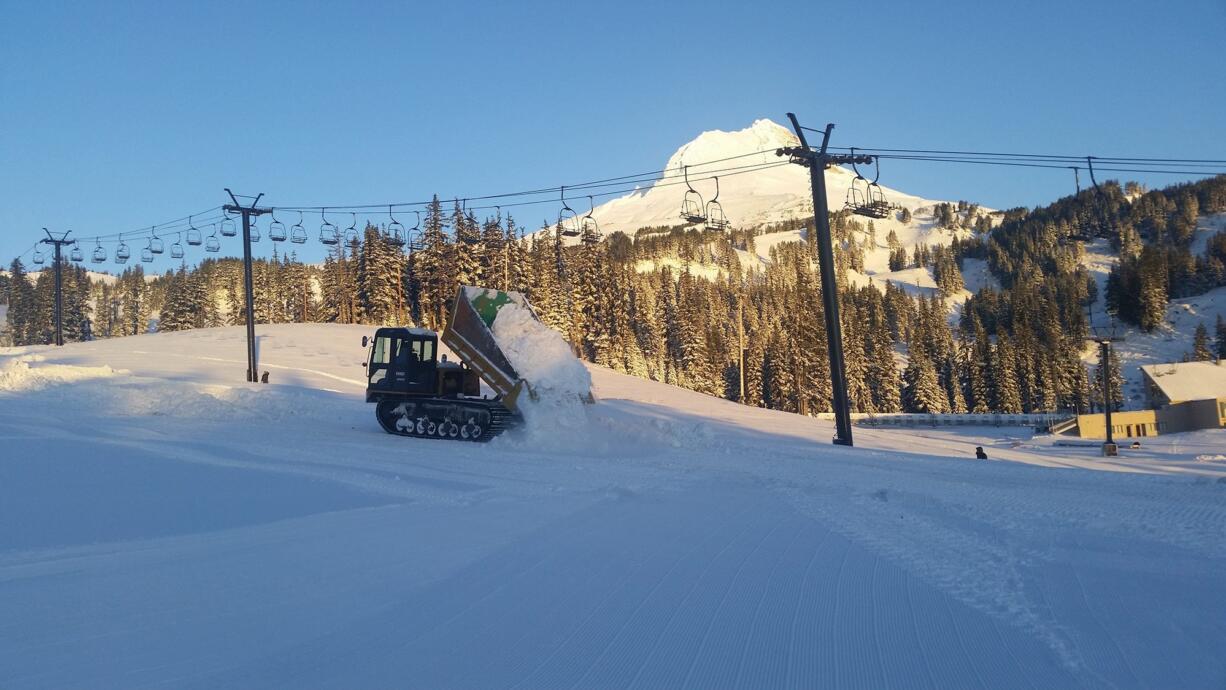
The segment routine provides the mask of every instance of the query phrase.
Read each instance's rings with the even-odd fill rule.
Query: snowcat
[[[372,341],[364,335],[362,345],[368,349],[366,402],[376,404],[376,419],[386,432],[399,435],[484,442],[523,421],[516,402],[529,386],[514,369],[498,345],[491,328],[500,309],[513,302],[525,308],[540,321],[522,293],[462,286],[458,291],[442,335],[425,328],[388,327],[378,329]],[[439,353],[439,340],[461,361],[449,361]],[[484,381],[494,395],[482,395],[480,382]]]

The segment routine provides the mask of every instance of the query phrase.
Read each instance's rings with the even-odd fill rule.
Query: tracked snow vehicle
[[[386,432],[400,435],[474,441],[486,441],[523,421],[516,403],[528,387],[496,343],[491,327],[501,307],[515,302],[535,314],[521,293],[464,286],[459,289],[440,339],[461,361],[452,363],[439,354],[440,335],[424,328],[379,328],[372,341],[363,336],[363,346],[368,348],[366,402],[376,403],[376,418]],[[482,395],[480,382],[484,381],[494,395]]]

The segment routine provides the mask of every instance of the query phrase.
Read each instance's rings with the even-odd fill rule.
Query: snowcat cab
[[[389,397],[422,395],[431,396],[480,395],[479,379],[476,372],[459,363],[439,361],[437,333],[419,328],[379,328],[369,349],[369,358],[366,366],[368,379],[367,402],[376,402]]]

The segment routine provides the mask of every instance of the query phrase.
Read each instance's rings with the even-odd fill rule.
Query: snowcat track
[[[381,427],[389,434],[420,438],[474,442],[487,442],[505,431],[518,425],[520,418],[499,402],[441,398],[427,398],[401,401],[382,401],[376,407],[376,417]],[[479,434],[470,426],[460,423],[476,417],[481,426]],[[458,428],[453,432],[451,428],[453,424]]]

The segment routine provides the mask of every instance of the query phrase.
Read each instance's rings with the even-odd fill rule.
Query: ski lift
[[[277,220],[275,216],[275,208],[271,212],[271,221],[269,226],[268,235],[270,240],[276,242],[281,242],[287,240],[287,233],[284,224]]]
[[[147,246],[141,250],[141,261],[145,263],[153,262],[155,253],[152,248],[152,242],[153,238],[151,237],[148,241]]]
[[[715,196],[705,206],[706,226],[710,229],[721,231],[726,230],[730,224],[725,215],[722,206],[718,200],[720,192],[718,177],[713,177],[716,188]]]
[[[83,252],[75,242],[74,243],[70,252],[70,260],[74,262],[79,262],[83,261]]]
[[[299,210],[299,221],[290,228],[290,242],[297,244],[304,244],[307,240],[307,234],[302,224],[302,212]]]
[[[92,253],[92,263],[99,264],[105,262],[107,259],[107,252],[102,246],[99,240],[96,237],[96,246]]]
[[[339,228],[327,220],[325,215],[326,209],[321,209],[321,218],[323,222],[320,227],[320,231],[319,240],[322,244],[331,246],[339,244],[340,236]]]
[[[701,196],[690,184],[688,178],[688,166],[683,166],[683,173],[687,190],[683,197],[683,202],[680,217],[688,223],[693,224],[706,222],[707,218],[704,212],[705,205]]]
[[[558,217],[558,225],[563,236],[572,237],[576,237],[580,235],[580,230],[577,212],[570,208],[565,198],[565,186],[561,187],[561,199],[563,207],[560,209]]]
[[[148,243],[147,248],[152,254],[159,255],[164,253],[164,244],[161,238],[157,237],[155,227],[151,227],[151,236]]]
[[[43,265],[45,262],[45,258],[44,253],[36,248],[32,256],[32,262],[37,265]]]
[[[385,230],[385,237],[390,244],[397,247],[402,247],[406,244],[404,236],[405,232],[402,224],[393,217],[391,204],[388,207],[390,221]]]
[[[889,215],[890,209],[890,205],[886,199],[882,188],[877,182],[880,173],[879,168],[879,158],[874,157],[874,161],[876,172],[874,179],[868,185],[868,190],[867,198],[869,209],[871,212],[870,217],[881,219],[885,218]]]
[[[229,211],[224,211],[224,218],[221,222],[220,227],[220,235],[227,237],[233,237],[237,235],[237,230],[235,222],[229,215]]]
[[[181,236],[177,232],[176,237],[176,241],[170,246],[170,256],[173,258],[180,259],[184,257],[184,248],[180,241]]]
[[[581,239],[586,244],[595,244],[602,237],[597,222],[593,216],[594,212],[594,202],[593,197],[589,195],[589,202],[590,208],[589,213],[582,218],[580,226],[581,228]]]
[[[205,252],[216,253],[220,251],[220,241],[217,235],[217,230],[215,224],[213,231],[207,238],[205,241]]]
[[[875,178],[870,182],[861,174],[853,159],[852,168],[856,175],[848,189],[847,195],[845,199],[845,208],[855,214],[872,218],[882,219],[888,216],[890,207],[877,180],[879,176],[879,165],[878,158],[874,157],[877,172]],[[852,156],[855,157],[855,149],[853,146],[850,150]]]
[[[405,231],[405,237],[406,245],[410,253],[425,249],[423,234],[420,227],[421,220],[420,211],[414,210],[417,219],[414,227]]]
[[[248,234],[251,243],[258,243],[261,238],[261,234],[256,223],[256,217],[252,216],[248,222]]]
[[[115,262],[118,264],[125,264],[128,260],[130,256],[130,249],[120,236],[120,241],[115,251]]]
[[[186,243],[190,246],[199,246],[203,242],[200,230],[196,228],[192,222],[192,217],[189,215],[189,228],[186,232]]]
[[[356,229],[356,213],[351,211],[352,221],[351,225],[344,232],[344,240],[346,244],[351,245],[357,242],[358,238],[358,232]]]

